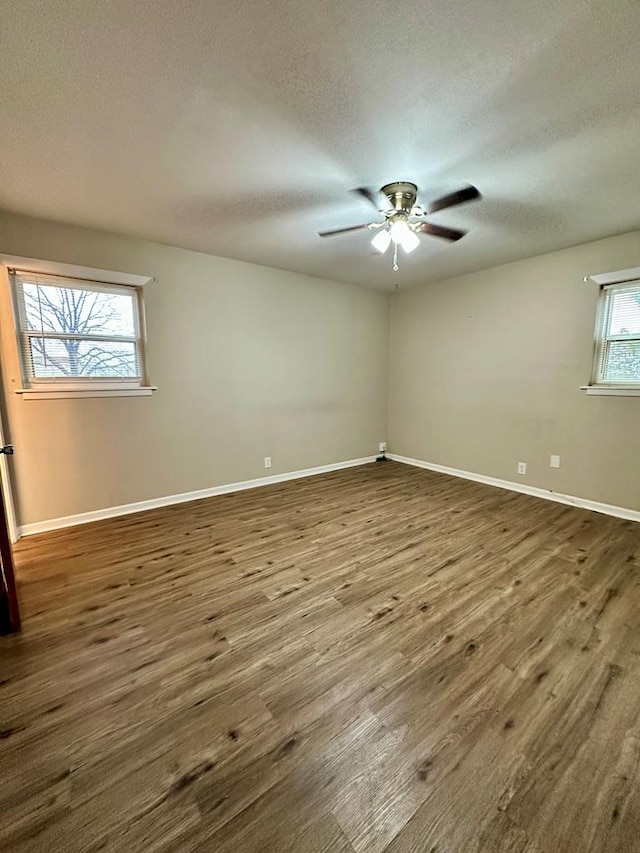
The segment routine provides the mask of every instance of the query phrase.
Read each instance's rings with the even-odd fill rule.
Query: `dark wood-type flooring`
[[[202,851],[244,853],[614,853],[640,850],[640,525],[392,463],[352,469],[33,537],[19,542],[16,554],[25,632],[0,641],[0,850],[5,851]]]

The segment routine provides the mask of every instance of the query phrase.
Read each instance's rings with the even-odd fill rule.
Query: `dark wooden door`
[[[0,634],[6,634],[20,630],[21,625],[15,577],[11,542],[9,534],[4,500],[1,487],[0,489]]]

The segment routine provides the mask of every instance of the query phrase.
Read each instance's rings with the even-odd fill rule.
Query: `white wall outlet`
[[[560,456],[558,455],[551,455],[550,458],[550,467],[553,468],[560,468]]]
[[[384,441],[380,442],[379,442],[378,446],[379,452],[383,453],[386,452],[386,442]]]
[[[264,459],[264,468],[266,469],[271,468],[272,464],[271,457],[269,456],[265,456]]]
[[[517,473],[520,475],[525,475],[526,473],[527,467],[527,463],[525,462],[518,462],[517,469]]]

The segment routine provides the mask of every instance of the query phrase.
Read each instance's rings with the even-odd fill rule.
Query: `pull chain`
[[[398,271],[399,267],[398,266],[398,244],[394,242],[394,248],[393,261],[392,268],[394,272]]]

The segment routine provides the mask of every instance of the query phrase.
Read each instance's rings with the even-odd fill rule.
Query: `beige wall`
[[[357,286],[337,283],[114,235],[0,213],[0,252],[158,277],[159,281],[145,286],[150,379],[159,389],[152,397],[27,401],[12,393],[6,395],[8,430],[16,446],[14,485],[19,521],[23,524],[372,455],[377,452],[377,442],[386,438],[386,377],[388,354],[388,295]],[[0,326],[4,380],[12,388],[20,384],[5,275],[2,281]],[[271,455],[274,467],[265,472],[262,457]]]
[[[582,283],[585,275],[640,265],[640,233],[636,232],[402,292],[392,298],[389,418],[389,449],[401,455],[640,511],[640,398],[587,397],[579,388],[590,380],[597,286]],[[561,469],[549,469],[549,454],[561,454]],[[527,461],[528,471],[524,478],[516,474],[517,461]]]
[[[640,398],[587,397],[578,387],[589,381],[597,287],[582,283],[584,275],[640,264],[640,233],[633,233],[394,294],[391,300],[391,343],[389,356],[389,297],[378,292],[105,233],[0,213],[0,252],[159,277],[145,288],[150,378],[159,388],[154,397],[35,401],[7,393],[5,425],[17,449],[12,463],[19,523],[24,524],[372,455],[385,437],[394,453],[640,511]],[[9,387],[20,385],[6,280],[0,280],[0,328],[3,377]],[[562,455],[560,470],[548,468],[551,453]],[[519,459],[529,464],[525,478],[515,474]],[[263,469],[263,456],[272,455],[273,469]],[[387,416],[387,368],[390,378]]]

